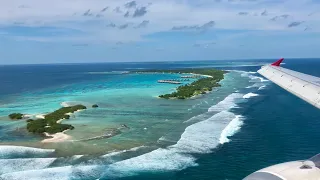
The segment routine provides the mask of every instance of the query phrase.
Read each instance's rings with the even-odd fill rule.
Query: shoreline
[[[47,137],[51,137],[52,138],[47,138],[41,141],[41,143],[51,143],[64,142],[72,139],[72,136],[66,134],[64,133],[68,131],[67,130],[65,131],[53,134],[50,134],[46,132],[43,134]]]
[[[191,73],[181,73],[184,74],[189,74],[201,76],[212,78],[213,78],[213,76],[201,74]]]
[[[170,72],[148,72],[138,71],[134,73],[139,74],[175,74],[180,75],[178,74],[183,75],[196,75],[206,77],[213,78],[213,76],[203,74],[191,73],[186,73]]]
[[[42,140],[41,142],[44,143],[51,143],[64,142],[68,140],[71,140],[72,138],[73,137],[64,133],[68,131],[69,130],[65,130],[65,131],[53,134],[50,134],[46,132],[43,134],[47,137],[51,137],[52,138],[47,138]],[[78,110],[72,113],[70,112],[71,113],[67,113],[64,115],[68,115],[70,116],[76,113],[77,112],[79,112],[83,110]],[[63,119],[59,119],[56,123],[61,124],[62,121],[66,120],[64,117]]]
[[[191,83],[185,84],[180,86],[176,88],[176,91],[171,93],[160,95],[158,97],[166,99],[189,99],[197,97],[199,95],[204,94],[208,94],[208,92],[210,92],[215,88],[221,86],[219,82],[224,79],[224,75],[226,72],[222,70],[212,69],[199,69],[195,70],[159,70],[149,71],[146,73],[161,73],[178,74],[182,75],[186,74],[195,76],[196,80]]]
[[[196,80],[191,83],[183,84],[181,83],[182,85],[176,88],[176,91],[171,93],[159,95],[158,97],[165,99],[188,99],[193,98],[201,94],[207,94],[209,90],[211,92],[214,88],[222,86],[218,83],[224,79],[224,75],[226,71],[215,69],[181,69],[178,70],[157,70],[139,71],[135,71],[135,73],[143,74],[144,73],[161,74],[159,73],[166,74],[172,74],[183,75],[187,74],[189,75],[193,75]]]

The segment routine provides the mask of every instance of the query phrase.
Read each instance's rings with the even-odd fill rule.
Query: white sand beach
[[[45,143],[51,143],[62,142],[72,139],[72,137],[64,133],[66,131],[54,134],[44,133],[47,137],[51,137],[52,138],[45,139],[40,142]]]

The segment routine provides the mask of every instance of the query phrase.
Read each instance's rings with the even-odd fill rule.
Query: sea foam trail
[[[243,96],[244,99],[250,99],[248,98],[259,96],[258,94],[253,93],[249,93]]]
[[[0,159],[4,159],[19,158],[25,158],[36,157],[40,158],[42,157],[46,157],[54,152],[56,150],[50,149],[43,149],[27,147],[19,146],[0,146]]]

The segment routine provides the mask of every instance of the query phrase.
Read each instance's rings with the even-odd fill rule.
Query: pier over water
[[[173,80],[158,80],[158,83],[163,83],[176,84],[182,84],[182,82]]]

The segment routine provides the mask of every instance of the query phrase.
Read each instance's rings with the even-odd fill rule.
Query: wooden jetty
[[[158,83],[163,83],[176,84],[183,84],[179,81],[175,80],[158,80]]]

